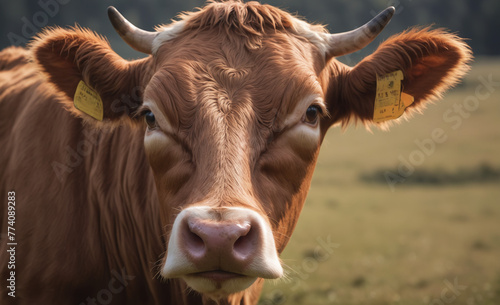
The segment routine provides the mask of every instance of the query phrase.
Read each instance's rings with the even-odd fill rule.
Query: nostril
[[[246,260],[255,250],[257,246],[257,230],[253,228],[248,223],[248,226],[244,232],[234,243],[233,248],[233,253],[238,259],[242,260]]]
[[[197,233],[199,230],[198,225],[190,222],[188,222],[185,229],[183,231],[183,242],[189,253],[193,256],[200,257],[205,254],[206,248],[205,242],[202,237]]]

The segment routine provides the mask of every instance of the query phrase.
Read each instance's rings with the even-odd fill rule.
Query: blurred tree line
[[[500,0],[355,0],[262,0],[261,2],[271,4],[302,16],[310,22],[326,24],[331,33],[350,30],[366,22],[378,12],[391,5],[396,7],[396,14],[389,25],[378,40],[367,48],[349,57],[346,61],[356,61],[375,49],[379,42],[391,35],[413,26],[430,25],[447,28],[463,37],[467,38],[476,56],[481,55],[500,55],[500,39],[497,31],[500,27]],[[106,10],[107,6],[113,5],[134,24],[144,29],[151,30],[158,24],[167,23],[181,11],[191,10],[204,5],[205,1],[201,0],[147,0],[137,1],[101,0],[18,0],[12,1],[2,0],[0,7],[0,24],[2,31],[0,38],[0,48],[10,45],[24,45],[34,33],[46,26],[65,26],[77,24],[91,29],[107,37],[114,49],[124,57],[135,58],[143,56],[127,47],[113,30],[108,20]]]

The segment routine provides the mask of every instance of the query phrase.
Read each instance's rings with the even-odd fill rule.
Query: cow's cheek
[[[179,144],[169,137],[159,132],[150,133],[145,136],[144,142],[146,154],[151,167],[152,168],[161,209],[161,218],[163,224],[169,223],[171,216],[168,212],[172,210],[172,203],[178,201],[172,199],[179,196],[179,192],[182,192],[184,186],[193,173],[193,167],[188,155]]]
[[[307,194],[319,151],[320,140],[321,136],[319,128],[306,125],[299,125],[287,131],[279,138],[262,158],[254,183],[263,209],[269,217],[273,227],[273,231],[277,233],[275,237],[277,247],[279,252],[283,250],[290,236],[294,229]]]
[[[315,159],[317,152],[319,148],[321,135],[319,126],[310,126],[306,124],[298,124],[292,128],[284,134],[284,141],[289,145],[291,150],[306,163],[311,163]]]
[[[147,157],[155,175],[163,174],[167,172],[181,160],[182,156],[182,151],[179,145],[172,139],[160,131],[147,131],[144,140],[144,144]]]

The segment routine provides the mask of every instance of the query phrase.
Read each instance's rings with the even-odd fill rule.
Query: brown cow
[[[110,19],[121,36],[134,48],[151,55],[131,62],[120,58],[101,37],[83,28],[48,28],[35,39],[28,49],[9,48],[0,53],[0,144],[1,228],[5,238],[0,245],[1,303],[9,304],[256,304],[265,278],[280,278],[284,272],[278,257],[290,239],[306,197],[321,143],[329,126],[356,121],[383,126],[373,121],[377,76],[402,70],[404,92],[415,98],[406,113],[438,97],[463,76],[472,53],[460,38],[443,30],[414,29],[395,36],[382,43],[376,51],[352,68],[333,58],[353,52],[370,43],[392,17],[395,8],[388,8],[360,29],[340,34],[329,34],[321,26],[313,26],[271,6],[250,2],[229,1],[210,3],[198,12],[183,14],[178,21],[151,33],[135,28],[113,8],[109,9]],[[89,100],[94,110],[76,110],[73,101],[75,94]],[[89,87],[83,91],[76,91],[81,80]]]

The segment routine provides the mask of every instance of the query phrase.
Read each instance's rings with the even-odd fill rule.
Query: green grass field
[[[484,58],[477,60],[463,85],[447,93],[444,99],[428,107],[423,114],[394,126],[388,131],[373,130],[372,134],[360,126],[351,126],[344,132],[339,128],[331,129],[323,145],[308,198],[295,232],[282,257],[288,267],[288,279],[266,283],[260,304],[427,304],[436,305],[447,304],[486,305],[500,304],[500,180],[496,179],[500,168],[500,59]],[[408,175],[406,182],[396,183],[391,190],[383,177],[377,181],[365,181],[360,177],[389,171],[396,174],[403,159],[409,161],[413,157],[414,175],[424,170],[433,176],[445,171],[463,178],[460,183],[422,183]],[[425,155],[415,142],[430,138],[437,128],[444,139]],[[496,173],[478,181],[470,172],[480,173],[485,164]],[[491,92],[483,87],[476,91],[482,80],[490,78],[499,83]],[[454,104],[467,106],[462,114],[454,113]],[[335,245],[323,247],[328,242]]]

